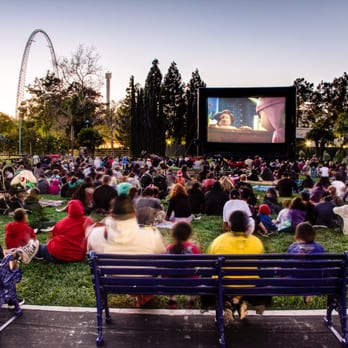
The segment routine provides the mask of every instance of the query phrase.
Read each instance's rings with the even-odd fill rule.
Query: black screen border
[[[266,158],[281,158],[294,159],[295,155],[296,123],[296,90],[295,86],[289,86],[285,87],[234,87],[230,88],[220,87],[209,87],[199,88],[198,93],[198,125],[197,134],[198,154],[203,155],[209,155],[224,154],[235,157],[242,157],[254,155],[260,155]],[[258,97],[286,97],[285,122],[285,143],[261,143],[227,142],[219,143],[207,141],[207,123],[208,107],[207,102],[208,98],[241,98]]]

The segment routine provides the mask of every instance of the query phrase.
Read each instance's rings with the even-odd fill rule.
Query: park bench
[[[22,270],[18,268],[11,269],[11,263],[14,259],[12,255],[7,255],[1,260],[0,267],[0,307],[5,304],[11,301],[14,305],[14,311],[12,316],[3,323],[0,327],[0,332],[6,328],[9,325],[17,318],[22,315],[22,310],[19,305],[17,298],[16,291],[16,284],[21,280],[22,276]]]
[[[339,341],[348,347],[348,340],[346,324],[346,296],[347,254],[324,254],[302,255],[277,254],[235,255],[132,255],[104,254],[92,252],[89,255],[89,262],[96,298],[98,335],[96,340],[97,346],[102,345],[103,341],[102,324],[104,310],[106,324],[111,321],[108,304],[108,294],[142,294],[165,295],[181,294],[183,295],[212,296],[216,297],[216,323],[219,333],[219,343],[221,348],[226,347],[223,313],[223,299],[224,295],[239,296],[307,296],[324,295],[328,297],[327,308],[327,313],[324,319],[327,326]],[[341,332],[333,326],[332,315],[333,310],[337,310],[340,320]]]

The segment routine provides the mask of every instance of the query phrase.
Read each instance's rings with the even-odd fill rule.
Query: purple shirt
[[[295,242],[289,246],[288,250],[287,252],[291,254],[306,254],[321,253],[325,252],[323,246],[319,243],[314,241],[312,242],[306,242],[308,243],[302,242]]]

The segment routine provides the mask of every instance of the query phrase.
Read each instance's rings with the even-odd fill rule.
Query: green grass
[[[18,295],[26,299],[26,304],[66,306],[82,306],[91,307],[95,306],[95,299],[87,260],[79,263],[59,264],[52,264],[42,260],[34,260],[29,265],[20,265],[24,272],[22,280],[18,285]],[[221,233],[222,218],[202,215],[200,220],[196,220],[192,222],[194,233],[192,239],[199,245],[202,251],[206,251],[211,241]],[[342,252],[348,249],[348,237],[344,235],[340,231],[331,229],[318,229],[317,234],[317,239],[324,247],[327,252]],[[312,304],[305,306],[301,298],[291,297],[274,297],[272,309],[282,309],[325,308],[325,299],[321,297],[315,297]],[[286,252],[287,248],[293,241],[293,236],[289,234],[279,234],[268,238],[262,238],[267,253],[280,252]],[[110,305],[116,307],[133,307],[135,303],[134,297],[120,296],[111,296]],[[163,295],[148,303],[151,308],[166,308],[167,300]],[[0,216],[0,242],[4,247],[4,226],[7,222],[12,221],[12,217]],[[56,212],[55,208],[46,208],[46,214],[50,219],[59,220],[66,213]],[[170,235],[168,230],[161,230],[166,244],[170,241]],[[45,242],[47,237],[46,233],[41,233],[37,235],[41,242]]]

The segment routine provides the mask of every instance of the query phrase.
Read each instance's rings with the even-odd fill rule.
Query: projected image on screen
[[[286,117],[285,113],[286,97],[281,96],[267,97],[257,96],[255,97],[236,97],[231,98],[227,97],[208,97],[206,100],[206,107],[207,113],[206,117],[207,125],[207,142],[224,143],[285,143],[285,123]]]

